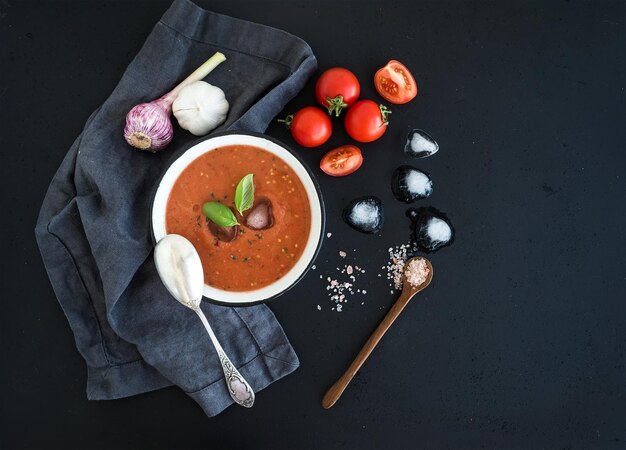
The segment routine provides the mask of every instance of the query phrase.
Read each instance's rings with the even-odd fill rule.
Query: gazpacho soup
[[[205,283],[215,288],[230,291],[249,291],[259,289],[271,284],[282,277],[291,270],[302,254],[309,236],[311,225],[311,210],[306,190],[295,172],[279,157],[258,147],[246,145],[230,145],[217,148],[203,154],[189,164],[176,180],[169,196],[166,208],[166,230],[168,234],[179,234],[191,241],[200,255],[204,271]],[[253,201],[242,215],[236,210],[235,195],[239,181],[251,173],[254,189]],[[216,206],[224,205],[230,209],[233,215],[227,210],[228,215],[235,218],[238,225],[220,226],[208,218],[202,206],[210,202]]]

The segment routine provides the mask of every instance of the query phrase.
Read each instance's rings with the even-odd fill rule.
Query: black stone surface
[[[411,69],[422,90],[414,102],[393,108],[389,130],[381,140],[361,146],[366,161],[356,174],[335,180],[319,172],[332,237],[326,241],[313,271],[292,291],[271,303],[300,357],[301,369],[259,393],[253,410],[231,407],[215,419],[207,419],[193,401],[175,388],[111,402],[88,402],[84,394],[86,370],[46,275],[34,240],[33,226],[48,183],[90,113],[106,98],[166,7],[169,1],[63,1],[27,2],[0,0],[0,189],[2,213],[1,397],[0,448],[269,448],[273,449],[396,448],[575,448],[614,449],[626,447],[626,107],[626,4],[622,2],[434,2],[310,2],[200,1],[212,10],[285,29],[309,41],[322,69],[341,65],[352,69],[362,82],[362,97],[379,101],[370,79],[390,59],[399,59]],[[388,185],[393,168],[407,162],[431,174],[436,184],[433,196],[416,206],[433,206],[449,214],[457,232],[455,244],[430,256],[435,270],[434,283],[406,309],[334,408],[326,412],[319,404],[324,391],[337,379],[395,299],[384,280],[376,276],[387,257],[387,248],[409,239],[406,205],[394,200]],[[386,224],[381,236],[359,234],[341,221],[341,210],[351,198],[374,194],[385,202]],[[340,263],[356,263],[367,270],[359,286],[369,291],[363,300],[354,298],[336,314],[319,275],[332,275]],[[435,157],[408,161],[402,153],[406,133],[414,127],[427,131],[441,146]],[[335,134],[324,148],[297,150],[314,167],[326,149],[350,141],[335,119]],[[313,80],[284,113],[314,102]],[[288,133],[276,123],[267,132],[295,146]],[[340,249],[349,253],[344,262],[337,256]]]

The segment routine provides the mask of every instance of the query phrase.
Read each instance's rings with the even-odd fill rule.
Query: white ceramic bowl
[[[308,196],[311,213],[311,226],[303,253],[292,269],[280,279],[269,285],[256,290],[237,292],[225,291],[205,284],[203,294],[208,300],[224,304],[237,305],[256,303],[271,299],[283,293],[295,284],[306,272],[315,258],[321,244],[325,219],[324,210],[320,192],[309,171],[294,154],[287,149],[284,145],[273,139],[259,134],[227,133],[215,135],[193,145],[182,153],[169,167],[164,174],[157,187],[152,206],[151,219],[154,242],[158,242],[167,234],[165,220],[167,202],[172,188],[182,171],[193,161],[200,156],[217,148],[229,145],[248,145],[258,147],[279,157],[295,172],[301,181]]]

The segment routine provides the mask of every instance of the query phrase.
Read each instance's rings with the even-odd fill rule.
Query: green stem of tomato
[[[284,119],[278,119],[277,122],[282,123],[284,123],[288,130],[289,128],[290,130],[293,121],[294,115],[292,114],[290,115],[289,115]]]
[[[389,110],[388,110],[386,106],[382,104],[379,104],[379,108],[383,122],[383,125],[387,125],[389,124],[389,120],[388,116],[393,112]]]
[[[344,102],[342,94],[334,98],[326,97],[327,109],[330,116],[334,112],[336,117],[338,117],[344,108],[348,107],[348,104]]]

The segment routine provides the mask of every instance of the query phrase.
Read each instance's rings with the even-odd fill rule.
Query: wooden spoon
[[[322,406],[327,409],[333,406],[342,394],[352,379],[356,374],[383,336],[413,297],[430,284],[433,274],[433,269],[430,261],[424,258],[416,257],[408,260],[405,265],[405,269],[411,261],[418,259],[423,259],[425,260],[429,270],[426,280],[420,285],[414,286],[407,281],[406,276],[403,277],[403,286],[401,295],[375,330],[366,342],[356,357],[342,376],[327,391],[322,400]]]

